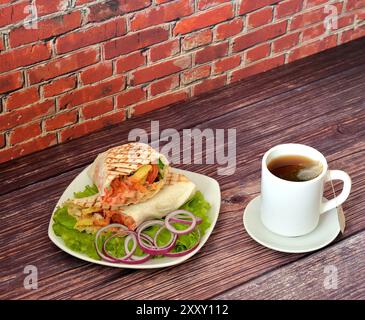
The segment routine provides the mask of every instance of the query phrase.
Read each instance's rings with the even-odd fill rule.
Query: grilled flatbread
[[[88,174],[96,185],[100,193],[100,201],[104,204],[119,206],[140,203],[152,197],[159,192],[165,183],[169,168],[169,164],[165,156],[159,153],[148,145],[141,143],[130,143],[124,145],[112,148],[99,155],[95,160],[88,171]],[[158,173],[153,182],[148,182],[149,176],[155,168],[158,168]]]

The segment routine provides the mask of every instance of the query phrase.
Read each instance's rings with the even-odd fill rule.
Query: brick
[[[354,23],[355,19],[355,14],[348,14],[350,15],[343,16],[338,18],[338,29],[340,29],[348,26]]]
[[[352,29],[344,31],[341,36],[341,43],[345,43],[359,38],[365,36],[365,25],[361,25],[363,26],[358,27],[354,30]]]
[[[316,9],[300,14],[299,14],[293,17],[290,24],[290,30],[294,30],[308,26],[316,23],[323,22],[327,15],[329,14],[325,12],[324,6],[320,8]],[[332,4],[338,8],[338,12],[341,12],[342,8],[342,3],[341,3]]]
[[[245,14],[249,12],[254,11],[258,9],[262,8],[268,5],[274,4],[279,2],[283,0],[241,0],[239,6],[239,13],[240,15]]]
[[[37,14],[39,17],[42,16],[53,13],[57,12],[61,12],[65,11],[68,7],[68,0],[51,0],[53,1],[47,0],[36,0],[35,4],[37,9]]]
[[[15,128],[10,132],[9,137],[9,141],[10,145],[14,145],[38,136],[41,134],[42,130],[39,122],[35,122],[37,123],[34,123],[19,127]]]
[[[233,51],[236,52],[240,51],[253,46],[260,43],[273,39],[285,33],[287,28],[287,21],[283,21],[278,23],[266,26],[257,30],[251,32],[238,37],[234,40],[233,47]]]
[[[262,44],[257,46],[246,51],[246,59],[247,63],[250,63],[264,58],[270,55],[270,51],[271,47],[270,43],[264,43]]]
[[[114,108],[113,98],[111,97],[90,103],[86,105],[81,108],[81,113],[83,117],[83,119],[87,119],[94,118],[101,115],[109,112],[113,110]]]
[[[299,41],[299,38],[300,32],[295,32],[297,33],[289,34],[285,35],[273,41],[272,47],[272,51],[275,53],[281,52],[289,49],[297,45]]]
[[[99,22],[114,17],[119,16],[125,13],[132,12],[147,7],[151,4],[151,0],[107,0],[89,7],[88,22]]]
[[[305,6],[305,8],[310,8],[321,4],[328,3],[328,0],[307,0],[307,2]]]
[[[142,83],[150,82],[149,81],[157,79],[173,74],[190,67],[191,65],[191,60],[190,56],[183,56],[181,57],[175,58],[167,61],[161,62],[157,64],[142,68],[133,72],[131,82],[134,86]]]
[[[124,36],[117,39],[112,40],[104,44],[105,59],[111,59],[117,56],[129,53],[164,41],[169,38],[169,30],[163,27],[155,27],[157,28],[152,28],[135,33]]]
[[[265,25],[271,22],[273,18],[273,10],[271,7],[267,7],[260,10],[254,12],[247,15],[247,24],[249,29],[255,28],[260,26]]]
[[[316,25],[303,30],[302,37],[302,42],[307,41],[311,39],[313,39],[319,36],[324,34],[326,31],[325,25],[322,23],[318,24],[320,25]]]
[[[181,91],[175,92],[155,98],[145,102],[140,103],[133,107],[132,111],[132,115],[138,115],[143,114],[150,111],[162,108],[175,103],[186,100],[189,96],[187,91],[183,90]]]
[[[37,151],[45,149],[57,143],[57,138],[55,134],[47,134],[49,135],[42,136],[38,138],[28,141],[6,149],[0,150],[0,163],[2,163],[28,154],[33,153]]]
[[[34,103],[39,100],[39,98],[38,87],[31,87],[18,91],[16,91],[8,96],[5,103],[6,109],[8,111],[15,109]]]
[[[0,54],[0,73],[15,69],[21,67],[31,65],[41,61],[49,59],[51,55],[51,50],[49,44],[37,44],[15,49],[14,50],[6,51]]]
[[[60,142],[64,142],[83,136],[87,134],[115,124],[122,123],[125,119],[125,110],[121,110],[110,114],[103,115],[95,119],[89,120],[64,129],[60,133]]]
[[[59,105],[60,109],[70,108],[89,102],[111,95],[115,94],[124,89],[125,85],[125,77],[119,77],[103,82],[97,84],[84,87],[66,94],[59,99]]]
[[[365,7],[365,0],[349,0],[347,1],[346,10],[348,11],[357,9]]]
[[[145,65],[146,61],[146,57],[141,53],[143,52],[136,52],[126,56],[124,56],[116,60],[116,71],[117,73],[121,73],[129,71],[143,65]]]
[[[53,37],[67,32],[77,28],[81,25],[81,15],[80,11],[74,11],[74,12],[60,16],[55,17],[50,19],[44,20],[37,22],[37,29],[28,29],[23,26],[21,26],[10,31],[9,35],[9,39],[10,47],[14,48],[15,47],[26,44]]]
[[[117,108],[125,108],[128,106],[144,100],[145,100],[146,96],[146,92],[140,87],[136,87],[138,88],[133,88],[127,91],[122,92],[121,94],[116,97],[116,104]]]
[[[361,10],[356,12],[356,19],[358,24],[363,23],[361,22],[365,21],[365,9]]]
[[[77,6],[93,2],[96,0],[76,0],[75,5],[76,3],[76,7]]]
[[[217,26],[216,31],[216,39],[219,40],[223,40],[227,38],[231,37],[241,32],[243,28],[243,21],[241,17],[239,17],[235,19],[225,23],[223,23]]]
[[[193,88],[193,95],[195,96],[211,91],[215,89],[218,89],[226,85],[226,75],[223,75],[218,77],[214,78],[207,79],[200,83],[195,85]]]
[[[44,97],[50,97],[58,95],[66,92],[75,88],[77,84],[76,80],[76,76],[72,75],[66,77],[55,80],[50,83],[43,86]]]
[[[0,5],[10,4],[16,1],[17,0],[0,0]]]
[[[297,15],[292,18],[290,25],[290,30],[295,30],[321,21],[323,22],[326,16],[323,8],[319,8],[319,9],[314,10]]]
[[[77,70],[90,65],[94,64],[99,61],[99,50],[97,49],[91,48],[86,50],[79,52],[53,60],[47,63],[33,68],[28,71],[29,79],[31,84],[37,83],[54,78],[61,75]]]
[[[17,23],[25,19],[29,14],[28,3],[29,5],[28,1],[17,3],[12,5],[1,8],[0,21],[0,28],[4,27],[5,26]]]
[[[277,4],[276,9],[276,17],[280,19],[281,18],[286,17],[298,12],[302,9],[303,1],[304,0],[287,0],[289,1],[284,1]]]
[[[76,110],[72,110],[72,111],[60,113],[51,118],[44,120],[44,126],[46,131],[52,131],[69,125],[73,124],[77,122],[77,112]]]
[[[208,44],[212,42],[212,32],[209,28],[205,30],[196,32],[192,34],[186,35],[182,41],[182,46],[184,50],[189,50]]]
[[[209,77],[211,73],[211,66],[209,65],[202,65],[204,66],[199,66],[192,69],[190,69],[186,71],[182,74],[182,80],[183,84],[188,84],[201,79]]]
[[[231,1],[229,0],[198,0],[198,9],[201,10],[207,9],[214,6]]]
[[[163,79],[151,83],[150,88],[151,96],[155,96],[162,93],[169,91],[178,87],[179,85],[179,76],[177,75],[172,75],[174,76],[167,77]]]
[[[222,73],[235,68],[239,66],[241,63],[241,59],[240,55],[234,55],[236,56],[232,56],[221,59],[214,63],[214,74],[217,74]]]
[[[94,44],[98,43],[117,37],[124,35],[126,32],[126,24],[125,19],[126,18],[122,17],[117,19],[81,30],[69,33],[63,36],[59,37],[56,41],[56,49],[59,54],[68,52]]]
[[[135,14],[131,21],[131,30],[134,31],[143,29],[152,26],[157,25],[187,16],[192,14],[194,10],[192,4],[191,0],[179,0],[159,6],[152,7],[139,12]]]
[[[2,148],[6,146],[5,135],[6,134],[0,134],[0,148]]]
[[[80,78],[83,84],[85,85],[97,82],[107,78],[111,76],[113,71],[112,68],[112,62],[110,61],[106,61],[90,67],[84,70],[80,73]]]
[[[227,55],[228,51],[228,44],[229,43],[226,42],[215,45],[212,45],[202,49],[195,54],[195,62],[196,64],[200,64],[211,61],[216,59]]]
[[[22,87],[23,85],[23,77],[21,71],[16,71],[18,72],[15,72],[3,75],[0,75],[0,94],[9,92],[17,89]]]
[[[180,51],[180,43],[179,39],[173,39],[173,40],[157,45],[150,49],[150,57],[152,62],[153,62],[172,56],[176,54]]]
[[[13,110],[9,112],[3,113],[0,116],[0,130],[4,130],[12,128],[29,122],[37,119],[46,115],[50,115],[50,114],[54,113],[55,106],[54,105],[54,101],[50,100],[43,102],[32,105],[28,107]]]
[[[226,4],[228,5],[221,6],[210,10],[204,11],[200,13],[186,18],[177,22],[173,32],[174,35],[183,34],[189,33],[196,30],[202,29],[206,27],[214,25],[227,20],[233,17],[233,8],[232,4]]]
[[[5,45],[3,40],[3,36],[1,34],[0,36],[0,51],[3,51],[5,49]]]
[[[285,58],[284,54],[276,57],[267,59],[243,68],[232,72],[231,82],[235,82],[254,75],[260,73],[264,72],[277,67],[284,64]]]
[[[291,62],[305,57],[325,50],[335,46],[337,45],[337,35],[332,35],[323,39],[315,41],[306,45],[300,47],[291,51],[289,57],[289,62]]]

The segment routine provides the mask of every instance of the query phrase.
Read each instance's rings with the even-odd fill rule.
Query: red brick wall
[[[340,44],[365,35],[365,0],[149,0],[0,0],[0,163],[83,135],[109,125],[119,123],[129,118],[188,98]],[[326,31],[323,22],[327,14],[324,6],[328,4],[336,5],[339,14],[338,29]],[[33,30],[24,24],[31,2],[37,9],[37,26]]]

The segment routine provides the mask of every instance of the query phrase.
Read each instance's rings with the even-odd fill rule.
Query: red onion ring
[[[199,235],[198,240],[194,246],[186,250],[179,252],[169,252],[165,254],[164,255],[164,256],[169,257],[180,257],[186,255],[190,253],[196,249],[200,243],[201,238],[201,234],[199,228],[196,229]]]
[[[160,227],[156,232],[154,236],[153,241],[154,246],[158,248],[157,240],[158,236],[163,229],[167,229],[164,225]],[[176,243],[177,237],[175,234],[176,238],[175,241],[171,242],[175,245]],[[170,232],[170,234],[174,235],[173,234],[173,233]]]
[[[131,264],[139,264],[143,263],[147,261],[151,258],[151,255],[147,254],[143,256],[137,256],[133,255],[133,251],[132,250],[130,251],[128,247],[129,240],[133,238],[129,236],[131,235],[128,235],[125,240],[124,244],[125,248],[125,251],[127,254],[132,253],[132,254],[128,260],[124,263]],[[141,236],[145,239],[143,240],[149,241],[152,245],[152,238],[147,235],[142,234]]]
[[[171,236],[170,240],[165,246],[161,247],[157,246],[157,243],[152,243],[152,245],[146,245],[142,240],[142,231],[151,226],[158,225],[160,225],[160,228],[155,232],[158,234],[160,229],[164,226],[164,222],[160,220],[152,220],[144,223],[139,226],[137,230],[137,240],[139,245],[144,252],[149,254],[152,255],[163,255],[168,252],[175,246],[176,242],[177,236],[175,233],[171,233],[172,236]]]
[[[103,247],[103,251],[104,255],[110,259],[112,259],[117,263],[128,263],[129,260],[128,260],[133,254],[137,247],[137,241],[136,236],[134,232],[129,230],[127,231],[122,231],[130,234],[127,236],[134,240],[132,250],[124,255],[123,257],[119,258],[113,256],[108,252],[106,247],[108,242],[114,238],[119,236],[120,234],[121,233],[117,233],[110,236],[104,241]]]
[[[184,217],[180,217],[182,216],[182,214],[178,214],[178,215],[175,216],[177,217],[173,217],[169,220],[175,223],[190,224],[192,224],[192,221],[190,220],[185,220]],[[195,218],[196,220],[196,224],[201,224],[203,220],[202,219],[202,218],[196,216]]]
[[[115,223],[103,227],[98,230],[95,236],[95,242],[94,240],[95,248],[99,256],[104,260],[110,262],[116,262],[117,258],[105,255],[99,248],[98,243],[99,238],[102,233],[111,228],[119,228],[124,230],[122,231],[127,231],[131,232],[126,226],[119,224]]]
[[[190,233],[195,227],[197,222],[195,217],[191,212],[184,210],[177,210],[168,214],[165,218],[165,225],[167,229],[173,233],[178,235],[182,235]],[[171,225],[170,220],[176,216],[182,214],[184,214],[190,217],[191,219],[191,223],[187,229],[182,230],[178,230]]]

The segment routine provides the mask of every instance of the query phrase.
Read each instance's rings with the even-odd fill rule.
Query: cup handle
[[[321,214],[331,210],[343,204],[348,197],[350,193],[351,189],[351,179],[349,175],[345,172],[340,170],[329,170],[327,174],[327,176],[325,182],[328,182],[332,180],[342,180],[344,184],[343,183],[343,188],[341,194],[330,200],[328,202],[322,203],[321,208]]]

